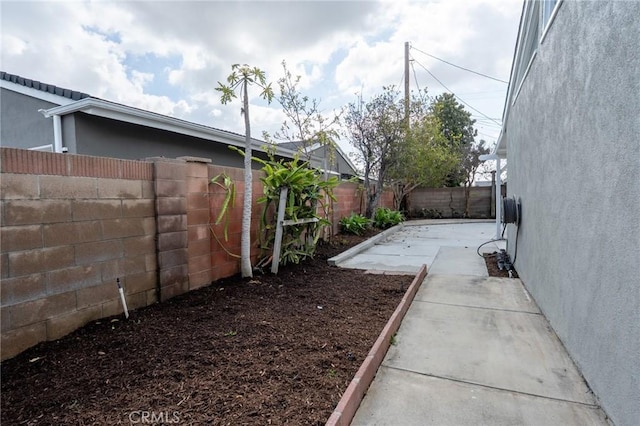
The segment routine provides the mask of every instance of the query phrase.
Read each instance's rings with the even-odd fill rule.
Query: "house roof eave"
[[[164,130],[208,140],[213,140],[217,142],[241,148],[245,146],[245,139],[243,135],[238,134],[152,112],[100,99],[89,97],[67,104],[41,111],[45,117],[62,116],[78,112],[145,126],[157,129]],[[296,151],[276,146],[276,155],[293,158]],[[264,153],[262,146],[265,142],[252,138],[252,148]],[[322,165],[322,159],[315,156],[311,158]]]

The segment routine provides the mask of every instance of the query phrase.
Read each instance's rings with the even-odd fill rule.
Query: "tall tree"
[[[317,144],[326,148],[327,158],[332,159],[335,155],[336,140],[339,135],[336,128],[339,123],[340,112],[325,116],[320,108],[320,101],[314,98],[310,98],[302,93],[299,87],[301,76],[294,77],[288,69],[285,61],[282,62],[284,76],[278,80],[279,94],[276,98],[281,105],[286,118],[281,127],[273,136],[277,141],[300,142],[298,152],[307,161],[311,161],[311,147]],[[265,131],[264,136],[268,142],[271,138]]]
[[[461,169],[463,172],[463,183],[465,191],[465,209],[464,213],[465,217],[469,217],[470,189],[479,173],[480,169],[485,163],[479,159],[480,155],[489,154],[491,149],[485,145],[485,141],[481,139],[478,143],[474,143],[467,145],[462,148],[462,154]]]
[[[401,146],[398,159],[390,170],[389,179],[394,195],[395,208],[399,211],[407,195],[419,186],[434,187],[439,187],[445,184],[450,173],[458,164],[458,152],[452,149],[447,139],[442,135],[438,119],[431,114],[427,114],[415,120],[412,124],[405,141]]]
[[[392,86],[383,88],[383,93],[376,96],[368,102],[364,102],[360,95],[355,103],[350,103],[345,114],[346,135],[355,149],[357,158],[364,166],[364,187],[367,199],[366,216],[371,218],[383,191],[383,185],[387,179],[389,171],[398,160],[401,144],[405,138],[406,126],[404,108],[404,103],[396,89]]]
[[[251,243],[251,233],[250,235],[252,204],[252,174],[251,161],[252,155],[248,89],[248,85],[256,85],[262,90],[259,96],[270,103],[274,95],[270,84],[266,83],[265,73],[257,67],[251,67],[247,65],[233,64],[231,73],[227,78],[227,85],[219,82],[216,90],[221,92],[221,103],[227,104],[237,97],[236,91],[240,92],[242,103],[241,113],[244,117],[245,133],[244,174],[244,192],[241,242],[241,277],[253,277],[250,255]]]
[[[475,120],[471,118],[471,113],[466,110],[463,105],[458,102],[453,94],[449,93],[443,93],[435,98],[430,108],[431,113],[437,118],[440,123],[440,130],[442,134],[449,142],[452,148],[458,150],[461,162],[466,148],[474,143],[477,132],[474,127]],[[447,186],[460,186],[464,180],[465,173],[463,167],[458,167],[457,170],[452,171],[447,180]]]

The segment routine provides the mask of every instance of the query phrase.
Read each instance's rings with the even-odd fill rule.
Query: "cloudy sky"
[[[522,4],[522,0],[356,1],[2,1],[0,7],[2,43],[0,69],[28,78],[88,93],[93,96],[223,129],[243,133],[239,104],[221,105],[215,88],[218,81],[224,81],[234,63],[246,63],[265,70],[269,81],[275,82],[283,75],[281,63],[284,59],[294,74],[302,76],[301,89],[305,95],[321,100],[321,108],[328,113],[355,100],[355,94],[362,91],[365,99],[381,91],[382,86],[403,85],[404,41],[410,41],[412,62],[411,85],[414,90],[427,88],[432,97],[446,90],[442,84],[477,111],[472,110],[480,137],[492,143],[497,138],[507,85],[452,67],[429,56],[435,56],[455,64],[503,80],[508,80]],[[278,129],[284,117],[277,102],[269,105],[253,100],[251,110],[253,134],[259,137],[264,129],[272,133]]]

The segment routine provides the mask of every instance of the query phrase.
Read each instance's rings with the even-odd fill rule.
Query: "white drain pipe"
[[[496,234],[495,239],[501,239],[501,209],[502,205],[501,192],[501,160],[499,156],[495,154],[487,154],[485,155],[480,155],[479,158],[482,161],[492,160],[496,160],[496,168],[495,191],[495,197],[496,229]]]
[[[127,318],[128,320],[129,315],[125,297],[123,289],[121,285],[119,277],[118,279],[117,277],[116,281],[119,293],[124,310],[126,320]]]

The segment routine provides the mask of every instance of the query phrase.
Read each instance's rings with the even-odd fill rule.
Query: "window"
[[[540,42],[542,43],[549,28],[554,18],[562,0],[543,0],[541,7],[541,33]]]
[[[540,25],[540,2],[534,1],[528,2],[524,17],[523,24],[521,31],[516,61],[516,68],[515,83],[514,87],[519,88],[529,68],[534,57],[539,43]]]

